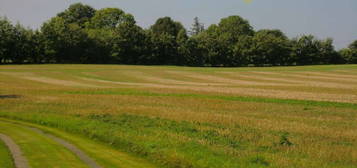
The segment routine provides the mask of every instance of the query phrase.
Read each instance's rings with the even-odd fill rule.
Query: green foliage
[[[14,168],[15,166],[12,159],[10,151],[9,151],[7,146],[0,140],[0,166],[3,168]]]
[[[120,9],[116,8],[104,8],[106,9],[102,9],[95,12],[95,14],[91,20],[89,25],[88,26],[92,28],[101,29],[111,29],[115,28],[124,22],[135,22],[135,21],[132,15],[128,14],[124,14],[126,13]]]
[[[248,63],[252,63],[252,56],[253,52],[252,48],[253,42],[253,37],[249,36],[241,36],[233,47],[233,56],[231,60],[232,60],[232,66],[246,66],[250,64]]]
[[[192,27],[189,33],[191,34],[189,35],[195,36],[193,35],[197,35],[204,31],[205,27],[204,29],[204,24],[199,21],[198,17],[195,17],[194,20],[194,24],[193,22]]]
[[[343,48],[345,49],[341,49],[339,52],[339,53],[346,63],[357,63],[357,50],[355,50],[348,48]]]
[[[169,17],[164,17],[158,19],[154,25],[152,25],[147,33],[149,39],[149,43],[150,53],[147,54],[148,58],[147,60],[147,64],[154,64],[175,65],[182,65],[184,61],[184,56],[182,55],[187,53],[186,43],[188,39],[187,33],[185,29],[181,23],[174,21]]]
[[[149,33],[148,35],[150,39],[151,56],[147,59],[150,59],[149,64],[168,65],[174,65],[178,56],[177,47],[176,37],[171,35],[167,33],[157,34],[153,33]]]
[[[140,27],[136,25],[131,22],[125,22],[121,24],[114,30],[113,37],[111,43],[113,46],[111,52],[111,56],[114,61],[114,62],[118,63],[131,64],[139,64],[144,62],[145,56],[147,50],[145,47],[147,41],[145,32]]]
[[[353,42],[348,46],[350,47],[342,49],[339,51],[339,55],[341,56],[345,63],[354,64],[356,64],[357,62],[357,40]]]
[[[349,48],[353,50],[357,50],[357,40],[356,40],[350,44],[349,47]]]
[[[207,66],[227,67],[248,66],[272,66],[295,65],[330,64],[357,63],[357,40],[346,49],[336,52],[331,38],[320,40],[311,35],[306,35],[290,40],[279,30],[260,30],[255,32],[248,21],[239,16],[230,16],[222,19],[218,24],[213,24],[206,29],[196,16],[191,29],[188,33],[182,24],[167,17],[159,18],[149,29],[145,30],[136,25],[136,21],[132,15],[117,8],[107,8],[96,10],[90,6],[79,3],[74,3],[67,9],[43,24],[40,30],[33,30],[25,28],[18,24],[14,26],[5,18],[0,18],[0,63],[99,63],[132,64],[170,65]]]
[[[202,56],[203,51],[202,48],[199,48],[199,44],[197,39],[193,38],[189,38],[186,40],[178,40],[179,45],[178,52],[181,60],[182,59],[183,59],[182,62],[183,65],[196,66],[203,66],[205,63],[204,56]]]
[[[160,18],[154,23],[156,24],[152,25],[150,29],[154,34],[160,36],[158,35],[166,34],[172,36],[176,38],[181,30],[184,29],[184,28],[181,23],[173,21],[170,17],[162,17],[164,18]]]
[[[85,61],[88,63],[118,63],[137,64],[137,61],[126,61],[130,58],[131,60],[135,60],[139,57],[137,52],[131,51],[129,50],[141,50],[136,45],[146,46],[141,43],[136,42],[143,39],[130,32],[136,32],[137,28],[134,17],[131,15],[126,13],[120,9],[114,8],[105,8],[95,12],[95,14],[86,25],[85,32],[88,36],[89,40],[89,46],[86,54],[88,59]],[[134,43],[129,41],[137,41]],[[128,59],[124,59],[123,57],[127,57]]]
[[[90,6],[88,5],[84,5],[80,3],[76,3],[71,5],[70,6],[67,10],[58,14],[57,17],[62,17],[65,23],[66,24],[70,24],[74,23],[79,25],[80,27],[84,27],[86,23],[90,21],[90,20],[94,15],[96,10]]]
[[[6,63],[10,61],[12,57],[12,53],[14,52],[13,47],[15,43],[15,37],[14,28],[7,18],[0,18],[0,59],[0,63]]]
[[[174,21],[169,17],[164,17],[158,19],[155,24],[151,26],[149,31],[148,31],[147,35],[149,39],[150,49],[149,53],[147,53],[147,57],[146,64],[183,65],[184,65],[185,59],[186,54],[189,54],[187,43],[188,38],[187,33],[185,29],[181,23]]]
[[[254,34],[253,28],[252,28],[247,20],[245,20],[239,16],[229,16],[229,17],[221,19],[220,23],[218,25],[218,30],[219,34],[229,37],[230,42],[235,43],[238,39],[240,36],[245,35],[250,35],[250,36]]]
[[[38,31],[34,31],[30,29],[25,28],[19,24],[13,25],[5,18],[0,18],[0,63],[40,63],[44,58],[44,54],[43,39],[42,34]]]
[[[201,54],[206,65],[211,66],[242,66],[247,65],[249,61],[251,41],[250,37],[255,33],[252,28],[247,21],[238,16],[231,16],[226,18],[222,19],[218,25],[212,25],[205,31],[199,34],[196,38],[199,42],[198,47],[202,52]]]
[[[318,45],[318,41],[311,35],[307,35],[309,36],[304,35],[304,36],[292,40],[293,48],[293,56],[298,64],[301,65],[306,65],[317,64],[318,62],[318,56],[319,52]]]
[[[333,45],[333,39],[329,38],[326,39],[321,41],[320,42],[320,59],[322,60],[322,64],[339,64],[344,63],[343,59],[342,58],[335,49]]]
[[[89,58],[87,52],[91,45],[91,41],[88,36],[85,30],[80,27],[77,23],[66,24],[65,18],[60,17],[53,18],[42,26],[41,30],[46,40],[45,42],[46,54],[55,60],[60,63],[69,63],[74,62],[83,63],[87,63]]]
[[[25,35],[27,40],[25,44],[24,54],[28,63],[41,63],[46,62],[46,58],[44,54],[45,52],[44,40],[45,40],[42,33],[38,31],[27,30]]]
[[[288,38],[279,30],[261,30],[257,32],[256,32],[252,40],[253,45],[252,43],[251,49],[252,55],[251,53],[252,59],[252,64],[259,65],[280,65],[291,64],[291,60],[290,56],[291,50],[290,44]]]
[[[224,37],[220,35],[219,31],[219,27],[216,25],[211,25],[208,29],[197,36],[196,38],[198,41],[198,48],[202,50],[201,56],[203,57],[205,67],[206,66],[221,66],[226,62],[224,58],[228,55],[225,53],[229,51],[228,48],[229,46],[225,44],[227,43],[226,38],[221,38]]]
[[[293,47],[293,51],[292,53],[295,60],[298,65],[303,65],[324,64],[333,64],[343,63],[343,60],[341,56],[335,50],[333,44],[333,40],[329,38],[328,38],[324,40],[319,40],[314,37],[315,36],[310,35],[306,36],[306,35],[299,37],[292,40]]]

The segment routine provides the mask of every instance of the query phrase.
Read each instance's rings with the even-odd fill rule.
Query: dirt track
[[[14,161],[16,168],[29,168],[27,160],[22,154],[22,152],[17,144],[9,137],[3,134],[0,134],[0,140],[2,140],[6,145],[10,151],[12,155],[12,157]]]
[[[60,144],[64,146],[66,148],[72,152],[76,155],[79,156],[77,157],[89,166],[89,167],[94,168],[101,168],[97,163],[81,150],[72,144],[62,139],[57,137],[50,134],[48,134],[39,129],[31,127],[28,128],[38,133],[48,137]]]

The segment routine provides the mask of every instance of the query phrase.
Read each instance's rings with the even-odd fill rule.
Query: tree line
[[[290,39],[281,31],[276,29],[272,30],[267,29],[255,31],[248,21],[238,16],[231,16],[224,18],[217,24],[210,25],[207,30],[197,17],[188,32],[181,23],[173,20],[169,17],[161,17],[149,29],[144,29],[137,25],[133,16],[117,8],[106,8],[97,10],[87,5],[76,3],[46,22],[37,30],[26,28],[19,24],[14,25],[4,17],[0,18],[0,64],[46,63],[72,63],[95,64],[125,64],[148,65],[174,65],[197,66],[224,66],[228,67],[249,66],[315,65],[320,64],[336,64],[357,63],[357,40],[346,48],[336,51],[333,45],[333,40],[329,38],[321,40],[311,35],[303,35],[299,37]]]

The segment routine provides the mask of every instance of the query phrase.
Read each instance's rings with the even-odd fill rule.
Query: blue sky
[[[201,20],[207,26],[214,23],[218,23],[221,18],[233,15],[239,15],[249,20],[252,26],[257,30],[265,28],[278,28],[285,32],[289,37],[294,37],[303,34],[313,34],[320,38],[332,37],[335,41],[335,47],[340,48],[345,47],[354,40],[357,40],[357,0],[254,0],[250,3],[245,3],[244,0],[0,0],[0,16],[6,16],[14,22],[18,21],[24,25],[34,28],[38,28],[42,23],[59,12],[67,8],[71,3],[80,2],[88,4],[96,8],[113,7],[118,7],[134,15],[139,25],[143,27],[147,27],[154,23],[157,18],[164,16],[169,16],[183,23],[189,29],[194,17],[198,16]]]

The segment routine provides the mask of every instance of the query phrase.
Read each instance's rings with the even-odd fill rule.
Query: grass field
[[[8,150],[6,145],[1,140],[0,143],[0,164],[2,168],[13,168],[14,166],[14,164],[11,157],[10,151]]]
[[[352,168],[357,166],[357,65],[251,68],[200,68],[157,66],[76,65],[24,65],[20,66],[0,66],[0,117],[20,121],[21,123],[0,122],[0,131],[13,137],[14,141],[26,140],[35,142],[43,140],[20,138],[33,132],[21,131],[21,125],[31,123],[44,130],[49,129],[54,134],[71,142],[88,154],[104,167],[211,167],[215,168],[250,167],[321,167],[326,168],[345,167]],[[67,153],[70,161],[62,164],[77,164],[76,158]],[[44,160],[32,153],[29,162],[33,161]],[[0,143],[0,156],[8,156]],[[25,155],[35,144],[23,148]],[[101,145],[99,152],[92,146]],[[53,150],[57,147],[51,146],[45,150]],[[34,136],[27,135],[34,138],[41,139],[40,135]],[[48,164],[44,161],[37,164]]]

